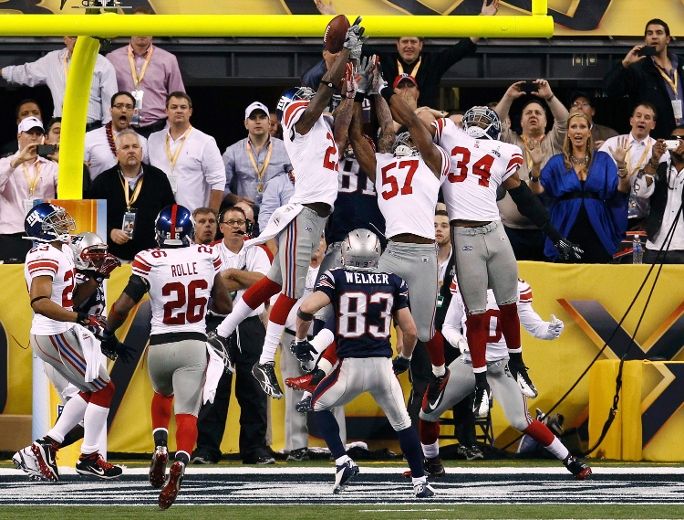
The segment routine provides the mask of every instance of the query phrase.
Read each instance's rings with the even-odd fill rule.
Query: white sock
[[[427,482],[427,477],[425,474],[424,476],[415,478],[416,477],[412,477],[412,483],[414,486],[420,483],[422,484],[426,484]]]
[[[570,454],[568,450],[556,436],[550,445],[544,447],[558,459],[562,461]]]
[[[219,335],[223,337],[228,337],[233,334],[237,328],[237,326],[254,310],[246,304],[243,299],[241,299],[234,303],[232,312],[220,323],[216,330]]]
[[[83,399],[79,393],[66,402],[61,414],[55,425],[47,433],[48,436],[59,443],[63,442],[65,435],[83,420],[88,402]]]
[[[351,458],[346,454],[336,459],[335,461],[338,466],[343,464],[347,462],[349,460],[351,460]]]
[[[424,456],[427,458],[434,458],[439,456],[439,441],[436,441],[432,444],[421,444]]]
[[[333,332],[328,329],[324,328],[310,341],[311,345],[315,348],[317,354],[322,353],[334,340],[334,336]]]
[[[285,326],[271,321],[269,321],[267,326],[263,348],[262,353],[259,360],[259,364],[270,363],[274,362],[275,358],[275,353],[279,345]]]
[[[433,374],[437,377],[441,377],[442,376],[446,373],[444,364],[437,366],[433,364],[432,366],[432,370]]]
[[[98,451],[100,437],[107,424],[107,419],[109,412],[109,408],[105,408],[96,404],[89,403],[85,411],[84,422],[84,437],[81,449],[81,453],[86,455]]]

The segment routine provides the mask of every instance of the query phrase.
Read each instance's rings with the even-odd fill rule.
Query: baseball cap
[[[45,133],[44,128],[42,123],[39,119],[34,116],[30,116],[21,120],[18,126],[18,133],[27,132],[35,128],[40,128],[41,133]]]
[[[263,111],[266,116],[270,115],[269,114],[269,110],[262,102],[256,101],[249,104],[245,110],[245,119],[250,117],[254,111],[258,110]]]
[[[393,84],[393,88],[397,88],[397,87],[401,82],[405,80],[410,81],[413,85],[417,87],[418,86],[416,81],[414,77],[409,74],[405,73],[402,74],[398,75],[397,75],[394,80]]]

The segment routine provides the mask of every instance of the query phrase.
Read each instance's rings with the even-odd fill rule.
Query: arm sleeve
[[[10,83],[25,85],[32,87],[38,85],[42,85],[46,83],[50,61],[51,53],[49,53],[34,62],[29,62],[22,65],[2,67],[2,77]]]
[[[314,291],[320,291],[325,293],[329,297],[331,301],[334,301],[335,295],[335,280],[333,275],[330,271],[326,271],[320,278],[316,286]]]
[[[631,90],[630,85],[633,74],[630,68],[625,69],[619,61],[614,67],[612,67],[604,77],[603,81],[605,91],[609,97],[621,97],[630,93]]]
[[[224,164],[219,150],[213,137],[203,146],[202,161],[202,166],[205,179],[210,189],[224,191],[226,183],[226,176]]]
[[[451,300],[444,319],[441,332],[444,337],[452,347],[457,348],[459,343],[463,338],[461,323],[465,313],[463,302],[459,294],[454,294]]]
[[[225,184],[224,191],[227,190],[231,191],[230,186],[234,176],[235,168],[235,162],[234,151],[235,143],[227,148],[222,156],[222,160],[224,165],[225,175]]]
[[[14,170],[10,165],[11,159],[12,161],[12,156],[0,159],[0,193],[3,191],[9,180],[11,175]]]
[[[260,230],[264,230],[271,216],[276,209],[281,206],[280,197],[280,187],[282,183],[281,179],[282,175],[279,175],[266,183],[264,192],[262,197],[262,201],[259,210],[258,222]]]
[[[397,276],[398,281],[392,310],[392,314],[401,309],[409,306],[409,292],[407,283],[402,279]]]
[[[167,79],[167,91],[172,92],[176,91],[185,92],[185,88],[183,82],[181,73],[176,56],[171,55],[170,67],[169,67]]]

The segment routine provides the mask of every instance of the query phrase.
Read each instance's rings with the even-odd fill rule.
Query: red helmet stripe
[[[176,222],[178,206],[177,204],[173,204],[171,208],[170,237],[168,237],[172,240],[175,239],[176,231]]]

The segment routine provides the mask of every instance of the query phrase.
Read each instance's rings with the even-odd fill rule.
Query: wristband
[[[363,102],[366,96],[365,97],[365,93],[359,92],[357,91],[354,97],[354,102]]]
[[[327,86],[328,88],[332,89],[334,88],[334,84],[333,83],[329,81],[325,81],[321,80],[319,83],[319,85]]]
[[[394,95],[394,89],[388,86],[386,86],[380,90],[380,94],[388,103],[390,102],[390,98]]]
[[[45,299],[50,299],[48,298],[50,297],[42,295],[44,296],[38,296],[32,299],[30,302],[31,307],[32,307],[34,303],[40,300]]]
[[[552,94],[552,96],[548,98],[545,98],[545,101],[548,103],[552,101],[555,97],[555,94]]]

